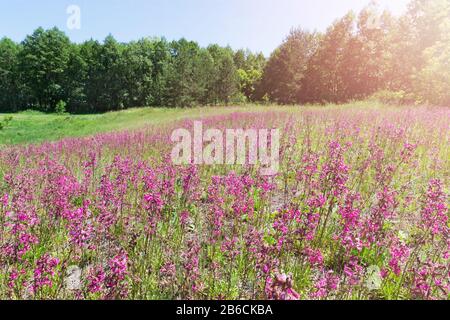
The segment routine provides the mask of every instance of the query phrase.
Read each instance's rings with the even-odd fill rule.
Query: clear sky
[[[349,10],[360,11],[370,0],[40,0],[36,1],[24,0],[0,0],[0,37],[7,36],[16,41],[20,41],[38,27],[48,28],[56,26],[63,30],[73,41],[80,42],[91,38],[102,40],[110,33],[118,40],[124,42],[148,36],[164,36],[169,40],[178,39],[182,37],[199,42],[203,46],[213,43],[229,45],[235,49],[248,48],[254,51],[261,51],[267,56],[278,46],[293,27],[300,26],[307,29],[323,31],[337,18],[341,17]],[[81,10],[81,29],[69,30],[67,26],[68,15],[66,11],[69,5],[78,5]],[[405,10],[408,0],[378,0],[381,9],[388,8],[397,15]]]

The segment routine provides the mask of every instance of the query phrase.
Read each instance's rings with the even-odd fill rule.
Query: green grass
[[[37,143],[47,141],[54,141],[66,137],[76,137],[87,136],[103,132],[121,131],[131,129],[138,129],[153,124],[160,124],[185,118],[197,117],[209,114],[219,114],[245,109],[241,107],[207,107],[205,108],[193,108],[189,109],[171,108],[140,108],[102,114],[86,115],[66,115],[47,114],[30,111],[14,114],[0,114],[0,122],[6,116],[12,115],[13,119],[3,130],[0,130],[0,145],[8,145],[30,143]]]
[[[307,108],[330,108],[328,109],[347,107],[380,107],[380,103],[368,102],[355,102],[342,106],[335,105],[302,107],[296,106],[281,107],[275,106],[260,106],[252,105],[242,106],[181,108],[156,108],[152,107],[138,108],[102,114],[84,115],[68,115],[47,114],[34,111],[29,111],[13,114],[0,114],[0,122],[7,116],[13,116],[12,121],[0,131],[0,146],[20,144],[37,143],[48,141],[55,141],[67,137],[79,137],[92,135],[97,133],[139,129],[147,125],[162,124],[186,118],[191,118],[235,112],[254,111],[268,111],[281,108],[285,111],[296,111]]]

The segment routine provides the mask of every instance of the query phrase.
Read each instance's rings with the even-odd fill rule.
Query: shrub
[[[13,119],[13,117],[11,116],[6,116],[2,119],[4,120],[0,120],[0,131],[6,128]]]
[[[402,90],[397,91],[385,90],[380,90],[373,94],[370,98],[370,100],[374,100],[383,103],[383,104],[398,105],[414,104],[417,102],[411,94],[409,94]]]
[[[67,103],[62,100],[61,100],[56,104],[55,108],[55,112],[58,114],[62,114],[66,113],[66,107]]]

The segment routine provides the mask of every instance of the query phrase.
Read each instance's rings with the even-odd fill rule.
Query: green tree
[[[357,33],[349,39],[347,45],[344,49],[342,60],[339,65],[339,73],[342,79],[343,85],[342,92],[343,100],[358,99],[363,99],[371,95],[381,89],[386,87],[386,78],[389,68],[390,50],[389,33],[392,29],[394,22],[394,18],[386,11],[380,14],[375,6],[367,6],[360,14],[358,18],[357,29]]]
[[[123,79],[122,58],[124,47],[116,41],[112,35],[108,35],[105,39],[100,51],[100,56],[98,57],[100,61],[100,78],[103,84],[100,96],[100,111],[118,110],[125,108],[126,94],[126,90],[123,85],[124,83]]]
[[[390,81],[389,86],[390,90],[402,90],[410,92],[417,86],[417,81],[420,81],[419,74],[423,68],[427,67],[428,63],[430,48],[445,40],[444,36],[450,32],[443,27],[449,19],[449,9],[450,3],[446,0],[412,0],[409,5],[406,14],[401,17],[394,28],[392,28],[390,41],[392,45],[391,53],[392,57],[390,67],[391,73],[389,77]]]
[[[445,1],[438,1],[430,8],[426,12],[431,12],[435,22],[439,27],[434,35],[436,40],[434,44],[423,51],[422,58],[425,62],[423,67],[413,75],[413,86],[418,97],[421,101],[435,104],[450,105],[450,3]],[[422,19],[425,16],[421,15]],[[426,44],[431,45],[431,42]]]
[[[161,39],[153,39],[152,44],[152,55],[151,53],[152,61],[152,85],[150,95],[151,98],[150,105],[159,106],[163,106],[163,100],[171,57],[169,43],[163,38]]]
[[[213,65],[213,61],[207,50],[200,48],[197,43],[188,41],[185,38],[180,40],[172,42],[170,46],[171,57],[166,79],[166,83],[164,95],[164,101],[165,105],[172,106],[190,107],[202,102],[206,99],[207,89],[207,85],[212,80],[208,77],[212,74],[209,71]]]
[[[73,113],[81,113],[92,112],[93,110],[88,108],[86,89],[88,70],[88,62],[84,60],[81,52],[83,45],[71,44],[68,65],[65,74],[65,84],[67,99],[67,111]]]
[[[70,54],[70,42],[67,36],[61,31],[56,28],[45,30],[39,27],[33,34],[26,37],[22,44],[23,48],[20,52],[20,67],[25,85],[28,87],[32,96],[32,103],[37,105],[41,110],[48,111],[54,111],[56,103],[60,100],[67,100],[66,91],[64,87],[66,70],[68,65]]]
[[[84,103],[82,103],[82,110],[89,113],[94,112],[104,111],[105,107],[100,98],[102,94],[104,83],[104,69],[100,58],[101,56],[102,46],[98,41],[90,40],[81,44],[79,50],[81,59],[74,61],[77,63],[73,66],[74,72],[74,76],[77,72],[77,66],[79,67],[78,71],[80,76],[79,80],[83,88],[81,95],[84,97]]]
[[[320,45],[309,61],[307,68],[306,75],[303,80],[304,87],[302,90],[304,99],[301,99],[306,102],[341,102],[345,100],[346,84],[341,73],[342,67],[346,52],[345,51],[354,36],[355,22],[354,14],[350,12],[341,19],[335,22],[327,31],[320,42]]]
[[[237,70],[237,73],[239,85],[239,91],[247,101],[252,101],[257,98],[255,95],[257,87],[262,78],[264,72],[264,68],[266,63],[266,59],[262,53],[255,54],[248,50],[237,50],[234,55],[234,64]]]
[[[21,47],[7,37],[0,40],[0,112],[5,112],[18,111],[25,102],[21,89],[23,89],[20,81],[20,77],[18,69],[18,57]]]
[[[123,56],[124,46],[119,44],[110,34],[101,45],[98,41],[91,40],[86,42],[81,45],[80,52],[82,63],[85,69],[84,74],[84,94],[86,98],[86,107],[88,111],[97,112],[103,112],[121,109],[125,107],[127,95],[126,89],[124,88],[123,69],[122,54]]]
[[[317,50],[319,37],[317,33],[312,33],[300,29],[292,30],[290,34],[283,43],[271,56],[265,67],[263,77],[257,90],[259,99],[266,95],[273,101],[283,104],[290,104],[295,103],[302,99],[304,94],[303,81],[311,58]]]
[[[217,45],[212,45],[208,47],[208,51],[214,62],[213,74],[209,85],[212,101],[214,104],[223,103],[227,104],[237,93],[238,85],[238,76],[236,67],[234,61],[234,52],[229,48],[223,48]]]
[[[147,39],[143,39],[137,42],[131,42],[125,47],[121,61],[121,70],[123,86],[122,88],[126,91],[125,107],[140,106],[145,106],[150,104],[152,100],[152,94],[153,80],[152,82],[153,66],[152,56],[153,52],[153,43]]]

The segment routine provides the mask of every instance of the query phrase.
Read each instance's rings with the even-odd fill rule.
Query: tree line
[[[366,98],[374,95],[383,99],[407,103],[425,103],[450,105],[450,0],[414,0],[410,2],[406,13],[398,18],[386,11],[378,13],[375,6],[369,5],[356,16],[351,12],[335,22],[324,34],[297,29],[292,31],[281,46],[272,54],[266,66],[259,88],[260,95],[265,95],[269,100],[283,104],[323,103],[328,102],[339,103]]]
[[[64,33],[56,28],[45,30],[40,27],[19,44],[5,38],[0,41],[0,111],[18,111],[24,109],[35,109],[48,112],[54,112],[61,108],[74,113],[104,112],[138,106],[187,106],[226,103],[247,99],[252,93],[251,85],[247,83],[249,77],[261,77],[265,59],[263,55],[241,50],[234,52],[231,48],[212,45],[202,49],[197,43],[183,39],[169,42],[164,39],[155,39],[145,38],[135,42],[119,43],[110,35],[102,42],[91,40],[78,44],[72,43]]]
[[[102,42],[90,40],[80,44],[72,43],[64,33],[56,28],[45,30],[40,27],[19,44],[7,38],[0,39],[0,112],[12,112],[28,109],[34,109],[49,112],[93,113],[142,106],[183,106],[227,104],[252,101],[291,104],[342,102],[366,98],[373,95],[388,99],[397,99],[402,102],[428,103],[450,105],[450,0],[412,0],[405,15],[395,17],[387,11],[380,13],[371,4],[356,16],[351,12],[338,20],[323,33],[294,29],[267,60],[262,54],[213,45],[203,48],[195,42],[184,39],[169,42],[163,38],[145,38],[131,43],[119,43],[110,35]]]

